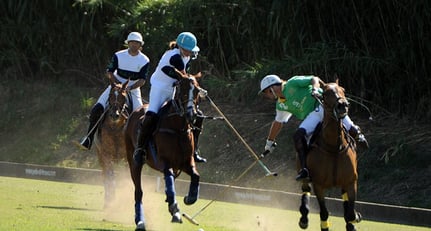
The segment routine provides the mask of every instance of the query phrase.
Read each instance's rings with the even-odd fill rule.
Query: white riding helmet
[[[136,41],[141,43],[141,47],[144,43],[143,38],[141,34],[138,32],[133,32],[129,33],[129,34],[127,38],[127,40],[125,40],[125,42],[126,44],[131,41]]]
[[[265,89],[275,84],[279,84],[283,82],[282,81],[277,75],[267,75],[261,80],[260,87],[260,92],[259,90],[258,94],[262,93]]]

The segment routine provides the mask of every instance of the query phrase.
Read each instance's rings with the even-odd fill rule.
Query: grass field
[[[0,230],[30,230],[37,231],[64,230],[111,231],[134,230],[133,215],[133,193],[131,183],[126,180],[118,182],[117,193],[117,200],[112,208],[103,210],[103,187],[99,186],[24,179],[18,178],[0,177]],[[144,201],[147,224],[147,229],[151,231],[192,231],[201,228],[206,231],[248,231],[252,230],[261,231],[288,230],[292,231],[301,230],[297,224],[300,212],[220,202],[213,203],[195,218],[201,224],[197,226],[184,220],[184,224],[171,224],[163,194],[145,191]],[[368,231],[414,231],[429,230],[429,228],[363,221],[357,225],[357,230]],[[204,207],[210,201],[206,200],[199,200],[195,205],[187,206],[180,202],[180,209],[192,216]],[[332,231],[344,231],[344,220],[339,217],[329,217],[332,224]],[[309,230],[320,230],[318,214],[311,214]],[[178,201],[182,201],[182,198],[178,197]]]

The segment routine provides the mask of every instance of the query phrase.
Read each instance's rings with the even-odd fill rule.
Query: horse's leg
[[[109,153],[105,151],[100,147],[104,144],[101,144],[97,145],[97,154],[100,166],[101,166],[102,171],[101,173],[103,181],[104,189],[104,209],[105,209],[109,208],[115,196],[114,167]]]
[[[308,222],[309,222],[308,218],[309,208],[309,200],[311,192],[311,188],[308,182],[303,182],[302,185],[302,190],[303,194],[301,198],[301,204],[299,209],[301,214],[300,220],[299,223],[300,228],[305,229],[308,227]]]
[[[188,195],[184,197],[184,202],[186,205],[190,205],[194,204],[197,200],[199,196],[199,182],[200,176],[195,167],[196,166],[190,166],[190,168],[185,172],[190,175],[191,179]]]
[[[136,231],[140,230],[145,231],[145,225],[144,212],[142,200],[143,194],[141,182],[141,174],[143,166],[143,165],[140,164],[133,161],[134,160],[129,160],[129,166],[133,183],[135,188],[134,194],[135,204],[135,224],[137,225],[136,230]]]
[[[313,187],[316,197],[317,198],[320,210],[321,230],[322,231],[328,231],[330,225],[328,221],[329,214],[325,203],[325,197],[324,195],[325,191],[322,186],[313,185]]]
[[[360,213],[355,211],[356,188],[356,183],[355,183],[348,187],[347,186],[347,190],[342,190],[342,195],[344,211],[344,217],[346,224],[346,230],[349,231],[354,231],[356,230],[354,224],[359,222],[363,219]]]
[[[104,198],[105,202],[104,207],[105,209],[111,206],[111,204],[113,201],[115,197],[115,175],[112,163],[107,163],[109,164],[105,165],[103,172],[104,184],[104,188],[105,194]]]
[[[182,220],[179,208],[175,198],[175,193],[176,195],[174,183],[175,179],[174,174],[171,168],[167,167],[165,167],[164,171],[165,187],[165,191],[166,197],[167,195],[166,201],[168,204],[168,209],[172,216],[172,218],[171,222],[176,223],[182,223]]]

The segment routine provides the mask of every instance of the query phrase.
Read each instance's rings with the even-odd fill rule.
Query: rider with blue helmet
[[[152,75],[150,80],[151,86],[149,97],[149,105],[143,120],[138,131],[137,144],[134,154],[134,158],[136,162],[142,164],[145,159],[145,148],[151,135],[157,124],[158,118],[158,113],[163,104],[171,99],[174,93],[174,84],[179,78],[176,70],[186,74],[190,66],[190,61],[196,57],[199,50],[196,37],[190,32],[181,32],[175,41],[170,42],[168,50],[162,56],[155,71]],[[195,154],[195,162],[207,162],[204,158],[200,157],[196,151]],[[194,130],[195,144],[197,143],[197,137],[199,136],[200,130]]]

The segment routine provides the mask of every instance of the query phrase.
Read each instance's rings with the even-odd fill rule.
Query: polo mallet
[[[193,224],[198,225],[200,224],[195,220],[195,216],[196,217],[200,214],[208,207],[214,202],[216,201],[216,200],[219,196],[224,194],[228,189],[232,187],[233,183],[234,183],[240,180],[247,172],[251,170],[258,161],[259,160],[255,160],[247,169],[222,191],[213,199],[209,202],[192,216],[189,215],[185,213],[182,214],[184,218],[185,218],[190,222]]]
[[[278,176],[278,174],[279,173],[270,171],[260,159],[259,157],[237,131],[226,117],[211,99],[207,94],[206,97],[210,103],[214,108],[224,119],[228,125],[234,132],[253,156],[259,164],[264,170],[266,172],[266,176]],[[262,154],[261,157],[265,157],[264,156],[269,153],[265,153],[267,154]]]
[[[224,120],[224,118],[222,117],[208,116],[200,116],[204,119],[213,120]]]
[[[99,118],[96,122],[95,124],[90,130],[84,137],[84,139],[88,138],[89,134],[91,134],[98,126],[98,125],[103,118],[106,113],[108,110],[106,109]],[[73,141],[73,143],[82,149],[84,149],[84,147],[82,147],[80,143],[76,141]]]

